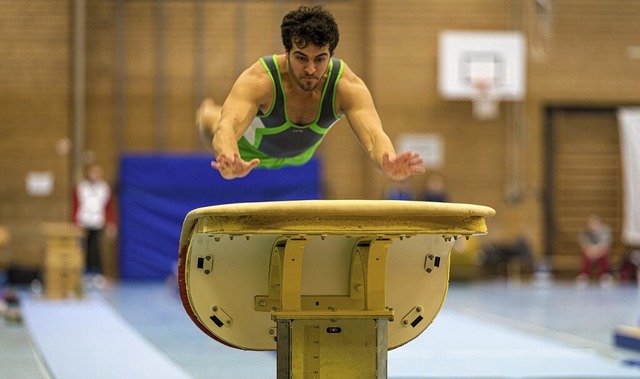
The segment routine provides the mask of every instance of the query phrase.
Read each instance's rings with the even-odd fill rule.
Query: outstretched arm
[[[211,166],[227,179],[241,178],[245,176],[259,164],[259,160],[244,161],[240,155],[237,142],[250,125],[264,99],[265,95],[271,87],[267,81],[268,88],[266,92],[264,88],[264,70],[258,63],[252,66],[240,75],[223,105],[218,124],[213,126],[212,146],[216,160],[211,162]]]
[[[363,149],[367,152],[371,160],[385,175],[394,180],[403,180],[413,175],[424,173],[423,158],[416,152],[404,152],[397,154],[390,139],[383,129],[381,121],[375,108],[371,94],[364,82],[345,65],[343,75],[338,84],[338,98],[339,108],[346,116]]]

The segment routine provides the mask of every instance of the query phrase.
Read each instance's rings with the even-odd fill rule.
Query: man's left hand
[[[382,159],[382,170],[385,175],[394,180],[398,181],[406,179],[413,175],[424,174],[425,170],[423,158],[416,152],[403,152],[393,157],[388,153],[384,153]]]

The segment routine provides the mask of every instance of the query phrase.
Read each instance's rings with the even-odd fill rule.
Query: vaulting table
[[[450,252],[455,240],[487,233],[485,218],[496,214],[492,208],[477,205],[384,200],[310,200],[255,203],[226,204],[195,209],[188,213],[184,221],[179,246],[179,290],[184,307],[195,324],[207,335],[228,346],[246,350],[277,350],[277,378],[387,378],[387,351],[405,344],[420,335],[434,319],[443,304],[448,286]]]

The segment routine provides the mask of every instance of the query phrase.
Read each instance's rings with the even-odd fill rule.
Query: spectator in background
[[[620,274],[619,278],[621,283],[638,283],[640,271],[640,248],[634,248],[636,249],[631,249],[624,254],[620,267]]]
[[[609,257],[612,245],[612,233],[610,228],[602,219],[599,215],[593,214],[588,217],[586,226],[582,232],[578,235],[578,242],[582,252],[582,264],[580,272],[577,278],[577,284],[582,287],[587,285],[589,281],[591,271],[594,265],[597,267],[600,282],[603,287],[610,287],[614,282],[609,270]]]
[[[409,180],[406,179],[401,181],[394,181],[387,185],[385,189],[384,198],[387,200],[414,200],[414,194]]]
[[[449,200],[448,196],[445,189],[444,180],[440,174],[436,173],[432,173],[427,177],[424,192],[422,193],[421,200],[425,201],[436,202],[448,202]]]
[[[114,238],[117,232],[111,187],[103,178],[103,169],[99,166],[94,164],[87,167],[84,179],[75,186],[73,200],[73,221],[85,231],[86,273],[95,277],[98,287],[104,280],[103,273],[101,247],[103,230],[109,238]]]

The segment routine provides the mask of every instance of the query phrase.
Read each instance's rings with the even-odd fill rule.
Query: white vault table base
[[[477,205],[384,200],[310,200],[275,202],[227,204],[196,209],[186,215],[180,239],[178,282],[183,305],[194,323],[205,333],[216,340],[231,347],[248,350],[277,350],[277,378],[387,378],[387,352],[414,339],[426,329],[440,310],[447,292],[449,272],[449,254],[456,239],[487,233],[485,218],[496,214],[492,208]]]

